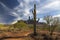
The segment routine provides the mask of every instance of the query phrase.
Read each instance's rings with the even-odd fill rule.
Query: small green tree
[[[50,34],[51,35],[52,35],[54,30],[55,30],[55,28],[59,26],[59,18],[57,17],[52,19],[54,20],[53,21],[51,26],[52,28]]]
[[[45,35],[46,39],[51,40],[53,40],[53,37],[52,36],[54,31],[57,26],[58,28],[59,22],[59,18],[54,17],[50,16],[47,16],[43,19],[45,19],[47,23],[47,27],[49,27],[49,29],[48,29],[50,33],[50,35],[46,37]],[[57,39],[56,37],[55,39]]]
[[[50,33],[50,35],[52,35],[54,30],[55,30],[56,26],[57,28],[59,24],[59,18],[55,17],[55,18],[51,16],[46,16],[45,18],[44,16],[44,21],[45,19],[47,23],[47,27],[50,27],[48,29]]]
[[[48,27],[49,33],[51,29],[50,30],[51,26],[51,23],[53,20],[52,16],[45,16],[44,19],[47,23],[47,25],[46,26]]]

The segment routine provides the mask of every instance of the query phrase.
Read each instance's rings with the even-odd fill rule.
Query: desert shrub
[[[33,29],[33,24],[27,24],[30,31],[30,29]]]
[[[2,23],[1,25],[0,23],[0,28],[3,27]]]
[[[3,30],[7,30],[9,28],[7,27],[2,24],[0,24],[0,31]]]
[[[22,29],[23,30],[28,28],[26,23],[22,22],[24,21],[19,21],[21,22],[18,22],[14,24],[14,28],[16,29],[16,28],[21,30]]]

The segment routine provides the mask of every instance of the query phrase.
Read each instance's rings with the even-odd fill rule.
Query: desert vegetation
[[[36,4],[34,4],[34,10],[32,11],[33,15],[33,24],[29,24],[25,22],[27,21],[19,20],[14,24],[0,24],[0,40],[60,40],[60,30],[59,32],[60,28],[60,22],[59,18],[55,18],[51,16],[49,16],[49,15],[44,17],[44,20],[47,22],[40,24],[39,22],[39,25],[36,21]]]
[[[21,21],[23,20],[17,22],[17,23],[10,25],[6,25],[0,24],[0,38],[6,40],[11,39],[9,38],[13,38],[10,40],[14,39],[15,40],[16,36],[18,40],[20,37],[21,39],[22,40],[24,37],[24,40],[46,40],[50,40],[50,37],[53,37],[51,38],[55,40],[59,39],[59,34],[60,36],[59,30],[60,30],[58,17],[57,20],[53,19],[54,20],[53,23],[55,24],[48,25],[48,23],[41,25],[43,24],[36,25],[36,30],[37,36],[29,36],[32,35],[33,32],[34,34],[33,29],[34,29],[33,24],[27,24],[23,22],[25,21]],[[46,21],[48,20],[46,19],[45,19]],[[4,39],[5,36],[6,39]],[[51,22],[50,20],[49,22]],[[25,34],[25,38],[24,36]],[[48,19],[49,19],[49,18],[48,17]],[[23,36],[23,37],[22,38],[22,36]],[[47,39],[45,39],[45,38],[46,38]]]

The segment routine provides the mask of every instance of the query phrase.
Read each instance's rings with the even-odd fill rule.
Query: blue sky
[[[34,1],[36,4],[37,9],[36,7],[36,9],[37,13],[36,11],[37,15],[37,18],[41,18],[40,22],[41,21],[43,21],[43,17],[49,15],[51,15],[55,17],[60,17],[60,0],[0,0],[0,23],[8,24],[17,22],[17,20],[23,19],[24,20],[28,19],[29,15],[32,19],[33,14],[32,16],[33,5],[34,7]]]

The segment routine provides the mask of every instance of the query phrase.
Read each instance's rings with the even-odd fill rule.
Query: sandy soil
[[[0,40],[3,40],[1,39],[6,40],[26,40],[24,39],[28,38],[28,34],[32,33],[31,29],[30,31],[24,31],[12,32],[6,32],[0,33]],[[49,32],[47,31],[36,31],[42,34],[44,33],[49,34]],[[55,34],[60,35],[60,33],[55,32],[52,34],[57,35]]]

